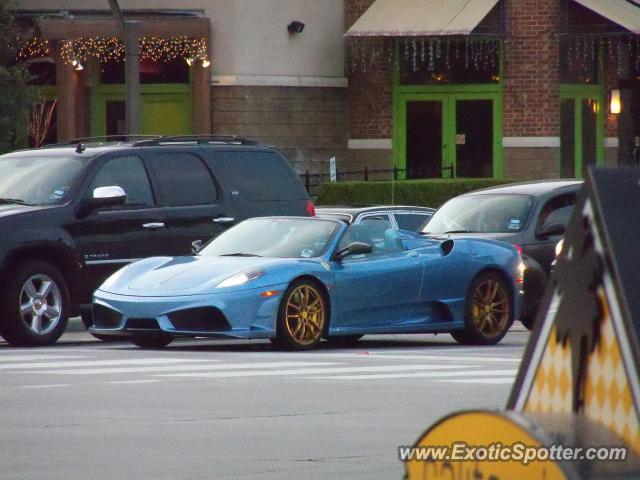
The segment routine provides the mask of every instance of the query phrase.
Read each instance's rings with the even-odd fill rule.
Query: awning
[[[636,34],[640,34],[640,5],[628,0],[575,0],[576,2],[598,14]]]
[[[373,4],[347,32],[346,36],[422,36],[465,35],[470,33],[487,15],[495,6],[499,0],[376,0]]]

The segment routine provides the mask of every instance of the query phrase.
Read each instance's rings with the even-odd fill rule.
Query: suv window
[[[124,189],[126,196],[126,205],[131,206],[150,206],[154,204],[153,196],[148,176],[141,159],[136,156],[132,155],[114,158],[107,161],[99,170],[91,185],[90,196],[95,188],[111,186],[118,186]]]
[[[409,213],[405,213],[395,212],[394,215],[399,229],[404,230],[415,232],[419,230],[430,218],[432,214]]]
[[[284,200],[305,199],[306,194],[291,168],[286,164],[286,160],[274,152],[268,151],[216,151],[212,156],[212,161],[221,166],[224,171],[232,180],[237,190],[244,196],[252,201]]]
[[[161,153],[154,155],[152,163],[164,201],[165,205],[175,207],[185,206],[208,205],[215,204],[218,198],[218,191],[209,171],[201,159],[189,153],[172,152],[170,153]]]

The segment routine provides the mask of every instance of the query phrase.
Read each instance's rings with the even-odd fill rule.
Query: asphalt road
[[[36,349],[14,349],[0,342],[0,480],[86,480],[307,479],[401,479],[404,467],[397,459],[397,446],[412,444],[424,430],[441,416],[458,409],[504,407],[529,333],[515,327],[497,347],[459,347],[447,335],[367,336],[354,348],[334,348],[324,344],[318,350],[303,353],[275,352],[267,341],[179,341],[162,351],[145,351],[126,343],[102,344],[85,332],[68,332],[55,347]]]

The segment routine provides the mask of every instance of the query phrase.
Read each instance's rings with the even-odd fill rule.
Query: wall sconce
[[[82,64],[78,59],[74,58],[71,63],[71,64],[74,68],[76,71],[80,71],[84,69],[84,68]]]
[[[610,112],[613,114],[619,114],[621,111],[621,105],[620,90],[618,89],[612,89],[611,91],[610,102]]]
[[[288,30],[290,34],[298,34],[302,33],[305,27],[305,23],[295,20],[294,19],[287,27]]]

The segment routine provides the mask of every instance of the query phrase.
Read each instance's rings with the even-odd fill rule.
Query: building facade
[[[344,69],[344,0],[158,0],[150,3],[144,0],[119,0],[125,18],[140,22],[141,74],[141,134],[183,134],[206,133],[243,135],[281,147],[299,170],[314,169],[317,161],[346,153],[346,108],[347,80]],[[56,127],[47,140],[63,141],[78,137],[120,134],[125,132],[125,96],[123,55],[121,37],[106,0],[21,0],[14,5],[19,19],[37,40],[23,58],[39,76],[48,99],[56,99]],[[294,21],[305,24],[301,32],[289,31],[288,26]],[[77,70],[76,60],[80,60],[81,70]]]
[[[640,131],[640,8],[633,0],[319,0],[157,0],[151,8],[146,0],[119,0],[126,18],[140,22],[141,133],[146,134],[230,134],[248,136],[283,149],[299,172],[328,173],[329,158],[337,157],[340,172],[357,172],[349,178],[358,179],[365,168],[385,179],[393,169],[398,178],[471,177],[520,178],[581,177],[588,165],[613,165],[631,161]],[[33,39],[19,57],[28,62],[56,118],[44,136],[47,141],[62,141],[81,136],[117,135],[125,132],[124,52],[121,36],[104,0],[21,0],[17,6],[18,19]],[[609,107],[620,98],[621,112]]]
[[[544,178],[582,176],[588,165],[614,165],[631,159],[637,139],[638,111],[638,35],[640,31],[640,5],[628,0],[415,0],[348,0],[346,6],[347,36],[349,43],[349,148],[359,151],[355,156],[398,167],[406,178],[447,177]],[[622,92],[622,113],[612,113],[610,102]]]

